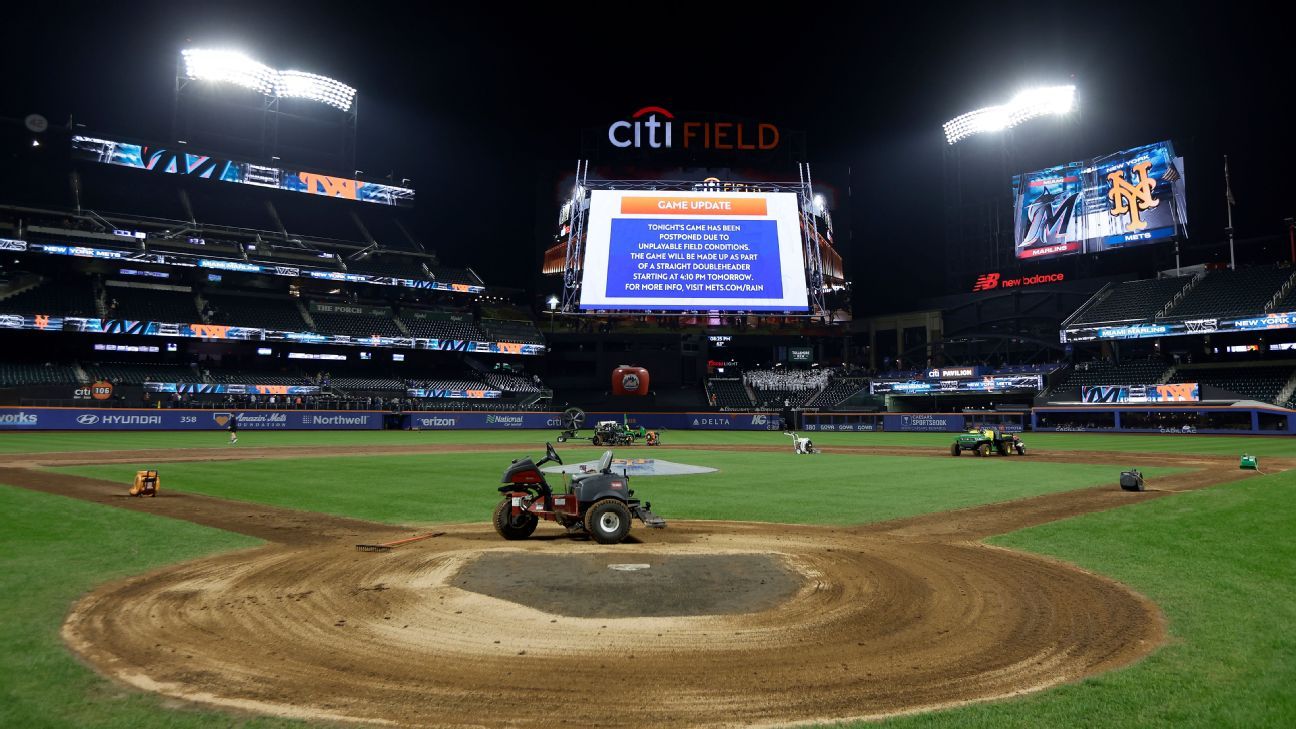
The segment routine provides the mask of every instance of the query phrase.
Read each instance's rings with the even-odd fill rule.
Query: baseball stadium
[[[1015,8],[788,9],[784,24],[718,7],[621,19],[600,11],[521,9],[507,28],[485,8],[145,4],[34,9],[11,37],[24,67],[0,114],[0,720],[0,727],[452,727],[1288,727],[1296,712],[1296,197],[1273,161],[1291,157],[1281,29],[1244,10],[1142,5],[1122,19],[1050,2]],[[1130,75],[1139,47],[1160,60]]]

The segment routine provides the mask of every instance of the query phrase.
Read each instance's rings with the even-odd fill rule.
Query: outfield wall
[[[587,412],[583,427],[589,428],[599,421],[610,420],[627,423],[631,427],[670,430],[781,430],[780,417],[774,413],[657,412],[649,413],[625,412]],[[471,411],[420,411],[405,414],[403,425],[406,429],[433,430],[474,429],[557,429],[562,427],[562,412],[493,412]]]
[[[1160,405],[1146,406],[1130,405],[1094,406],[1046,406],[1034,408],[1031,414],[1032,430],[1043,432],[1163,433],[1233,435],[1290,435],[1296,432],[1296,412],[1279,407],[1256,404],[1248,406]]]
[[[238,415],[241,430],[375,430],[384,428],[390,418],[399,418],[399,426],[408,429],[431,430],[467,430],[560,429],[562,424],[562,412],[415,411],[397,415],[384,411],[286,410],[197,409],[17,407],[0,406],[0,431],[31,430],[224,430],[232,413]],[[600,420],[615,420],[636,427],[671,430],[781,430],[781,421],[776,413],[661,412],[657,413],[591,412],[586,414],[585,427],[591,427]]]
[[[997,427],[1006,432],[1022,432],[1026,414],[1021,412],[986,413],[843,413],[821,412],[802,414],[803,430],[811,432],[963,432],[967,427],[987,425]]]
[[[9,407],[0,407],[0,431],[31,430],[224,430],[232,414],[237,414],[240,430],[382,430],[388,413],[377,411],[287,410],[243,410],[232,408],[223,410]]]

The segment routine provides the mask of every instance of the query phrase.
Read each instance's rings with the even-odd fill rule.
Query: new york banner
[[[1018,259],[1038,259],[1078,253],[1095,253],[1158,242],[1175,237],[1186,226],[1186,204],[1182,157],[1176,157],[1169,140],[1083,161],[1077,161],[1013,177],[1015,254]]]

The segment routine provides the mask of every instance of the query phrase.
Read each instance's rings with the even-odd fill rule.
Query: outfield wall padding
[[[240,430],[382,430],[387,413],[380,411],[269,410],[242,410],[235,408],[220,410],[13,407],[0,407],[0,431],[35,430],[225,430],[231,414],[238,414]]]

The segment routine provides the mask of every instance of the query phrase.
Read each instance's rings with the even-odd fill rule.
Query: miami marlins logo
[[[1108,196],[1112,203],[1111,216],[1116,217],[1128,214],[1131,218],[1125,229],[1131,233],[1146,228],[1148,224],[1141,216],[1141,212],[1158,206],[1160,201],[1154,198],[1152,193],[1157,183],[1148,173],[1152,161],[1145,161],[1133,166],[1131,180],[1127,181],[1123,170],[1118,170],[1106,175],[1111,184]],[[1137,183],[1132,182],[1135,175],[1138,179]]]
[[[1079,197],[1079,192],[1064,197],[1045,188],[1045,192],[1029,205],[1027,212],[1030,223],[1026,234],[1017,247],[1022,248],[1040,243],[1045,244],[1063,242],[1067,239],[1071,220]]]

